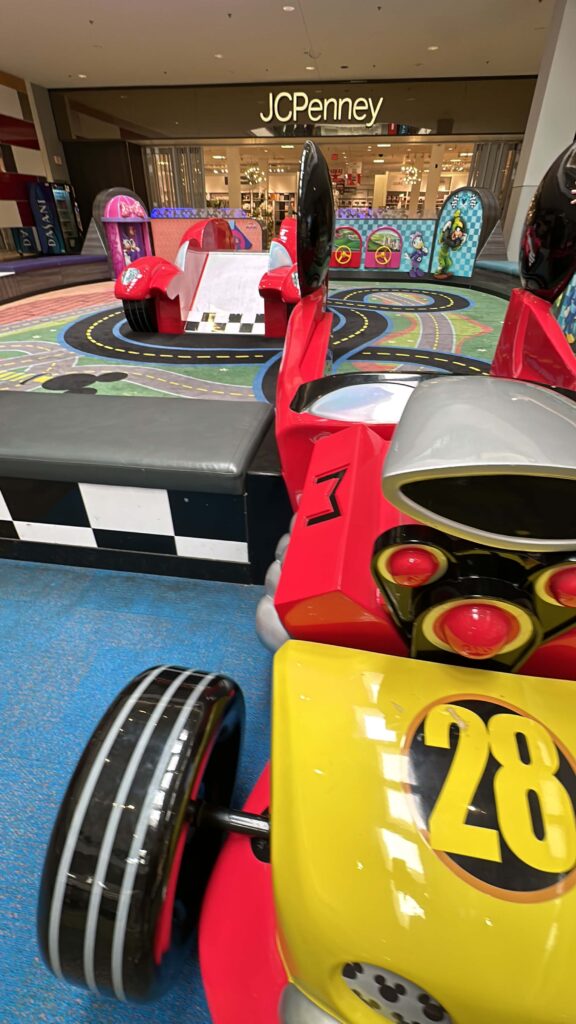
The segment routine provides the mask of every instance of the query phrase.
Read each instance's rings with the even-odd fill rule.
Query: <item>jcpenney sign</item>
[[[382,97],[375,102],[370,98],[359,97],[353,100],[349,97],[311,98],[303,91],[288,92],[283,91],[274,95],[271,91],[268,95],[268,109],[266,113],[260,113],[260,118],[265,124],[274,120],[282,123],[298,121],[298,115],[303,115],[303,120],[311,122],[347,122],[354,121],[365,124],[366,127],[372,127],[375,123],[383,101]]]

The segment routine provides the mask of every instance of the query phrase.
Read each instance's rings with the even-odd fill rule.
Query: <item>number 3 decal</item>
[[[576,776],[570,757],[543,724],[511,709],[478,697],[433,706],[417,728],[410,745],[412,788],[424,819],[430,846],[445,860],[480,883],[480,887],[514,891],[510,898],[522,899],[521,892],[534,894],[557,884],[576,867],[576,818],[575,814]]]

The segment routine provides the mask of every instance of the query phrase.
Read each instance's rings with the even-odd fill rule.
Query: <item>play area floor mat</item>
[[[181,336],[131,333],[110,282],[86,285],[50,293],[0,306],[0,390],[33,391],[49,394],[67,393],[196,398],[239,401],[272,400],[282,347],[280,342],[257,335],[234,335],[217,331],[208,342],[187,333]],[[331,344],[335,373],[353,370],[416,369],[454,373],[487,373],[508,304],[505,299],[473,289],[428,282],[377,283],[338,282],[330,286],[329,306],[334,315]]]

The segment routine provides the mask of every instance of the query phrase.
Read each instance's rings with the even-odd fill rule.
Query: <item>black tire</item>
[[[220,806],[228,806],[234,786],[244,718],[244,703],[240,689],[229,678],[165,665],[137,676],[113,703],[97,727],[77,767],[62,804],[50,841],[41,885],[38,920],[39,944],[48,966],[61,979],[125,1001],[144,1002],[158,997],[170,984],[193,939],[203,893],[222,841],[221,834],[188,824],[187,813],[192,797]]]
[[[156,310],[154,300],[149,298],[140,301],[123,299],[123,306],[126,319],[131,330],[136,333],[153,333],[157,332],[157,321]]]

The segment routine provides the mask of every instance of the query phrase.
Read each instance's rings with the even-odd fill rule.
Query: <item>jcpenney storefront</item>
[[[505,210],[534,89],[535,77],[453,80],[379,81],[269,85],[147,88],[55,91],[51,95],[57,125],[85,221],[93,195],[105,186],[127,185],[143,195],[150,207],[241,207],[266,223],[270,232],[295,204],[298,166],[303,139],[315,137],[326,155],[331,172],[336,204],[341,207],[382,207],[412,216],[433,216],[449,191],[466,184],[492,189]]]

